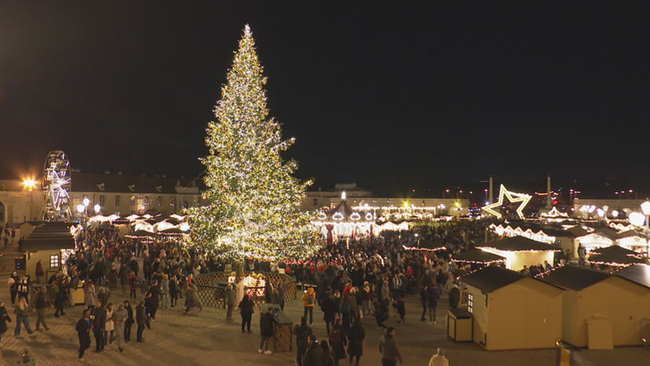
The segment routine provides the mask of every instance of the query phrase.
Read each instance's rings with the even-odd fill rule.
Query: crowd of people
[[[371,318],[385,333],[379,346],[385,366],[403,361],[395,339],[396,328],[385,325],[392,313],[398,325],[407,322],[405,296],[418,297],[422,304],[421,321],[436,324],[436,310],[440,296],[449,294],[450,306],[457,306],[459,295],[454,273],[459,270],[448,259],[451,254],[472,246],[484,232],[484,227],[469,221],[418,226],[409,232],[385,232],[377,238],[348,238],[323,247],[307,261],[289,259],[283,262],[270,262],[252,259],[247,262],[247,271],[282,271],[294,277],[303,287],[302,303],[305,315],[294,329],[297,348],[296,363],[302,366],[338,364],[343,358],[358,366],[363,354],[366,333],[362,319]],[[82,358],[91,344],[91,334],[95,342],[95,352],[102,352],[107,344],[116,343],[118,352],[131,340],[131,329],[136,326],[136,342],[144,342],[144,333],[158,318],[158,309],[177,307],[179,299],[183,300],[185,312],[203,309],[194,278],[203,273],[223,271],[227,264],[198,250],[190,250],[173,242],[153,243],[123,238],[115,226],[105,223],[95,227],[86,227],[75,234],[77,250],[69,255],[62,270],[46,279],[37,266],[35,285],[27,276],[12,275],[8,282],[16,321],[15,335],[19,337],[21,326],[33,334],[29,321],[29,308],[37,312],[36,330],[49,330],[44,311],[53,304],[56,309],[54,317],[64,315],[68,307],[73,306],[75,293],[82,290],[86,309],[75,327],[80,345],[78,357]],[[250,333],[255,304],[243,291],[243,286],[239,280],[225,288],[226,320],[233,321],[233,309],[238,309],[242,319],[242,333]],[[258,352],[270,354],[268,339],[272,334],[273,313],[260,315],[261,342]],[[404,249],[418,239],[425,239],[444,244],[446,250],[434,252]],[[326,334],[322,340],[312,333],[315,306],[322,311]],[[284,303],[284,288],[267,288],[267,303]],[[12,317],[0,302],[0,337]],[[30,291],[32,286],[40,287],[40,291]],[[128,300],[117,299],[128,295]]]

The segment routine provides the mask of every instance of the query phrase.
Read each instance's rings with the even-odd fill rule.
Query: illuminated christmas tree
[[[266,80],[256,52],[254,40],[247,24],[235,55],[232,68],[227,75],[227,83],[222,86],[222,95],[214,110],[217,120],[208,124],[206,140],[210,155],[200,160],[208,168],[204,179],[207,188],[203,196],[207,205],[189,210],[189,220],[192,228],[191,241],[219,257],[241,263],[245,257],[272,259],[293,258],[303,258],[313,253],[316,248],[313,239],[314,230],[310,224],[310,214],[301,212],[298,208],[311,181],[302,182],[292,175],[297,168],[296,161],[285,161],[281,156],[281,152],[286,151],[296,139],[282,140],[280,123],[269,117],[264,87]]]

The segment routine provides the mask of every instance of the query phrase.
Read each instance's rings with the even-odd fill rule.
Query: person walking
[[[170,278],[169,283],[170,305],[173,308],[177,304],[179,296],[180,291],[179,288],[179,283],[178,279],[176,275],[175,275]]]
[[[229,321],[233,321],[232,315],[236,300],[237,295],[235,288],[231,285],[233,284],[228,284],[225,289],[225,303],[227,310],[226,320]]]
[[[135,272],[131,272],[131,273],[128,279],[128,283],[130,291],[130,297],[128,298],[132,299],[131,298],[135,300],[137,297],[137,291],[140,286],[140,282]],[[137,266],[137,261],[136,264]]]
[[[267,354],[267,355],[272,353],[269,347],[270,340],[274,333],[274,328],[275,320],[274,313],[275,309],[269,306],[266,313],[260,317],[260,326],[261,340],[260,347],[258,351],[260,353]]]
[[[382,355],[382,366],[396,366],[399,360],[400,365],[403,365],[403,361],[397,345],[394,338],[396,332],[393,327],[388,327],[384,336],[382,336],[379,342],[379,351]]]
[[[130,335],[131,336],[132,325],[135,323],[133,309],[130,303],[127,299],[123,304],[125,310],[127,314],[127,318],[124,325],[124,337],[125,343],[127,343],[131,341]]]
[[[58,318],[60,316],[65,314],[64,309],[66,298],[67,298],[66,287],[62,280],[57,280],[52,286],[52,290],[54,293],[54,297],[55,311],[54,316]]]
[[[17,304],[15,305],[16,323],[14,334],[16,337],[20,337],[21,329],[21,325],[24,324],[25,328],[30,335],[34,333],[29,323],[29,307],[27,301],[25,297],[19,297]]]
[[[341,318],[337,318],[334,325],[331,330],[329,334],[329,342],[332,349],[332,357],[336,366],[338,366],[340,359],[346,358],[346,352],[345,347],[347,344],[347,339]]]
[[[433,285],[428,288],[427,293],[428,304],[429,318],[429,324],[436,324],[436,310],[439,297],[438,289],[437,291],[436,286],[437,285]]]
[[[420,299],[422,306],[422,315],[420,320],[425,323],[427,314],[428,308],[428,301],[429,303],[428,296],[428,285],[423,285],[420,291]]]
[[[449,366],[449,362],[447,358],[445,357],[445,353],[444,349],[440,348],[437,348],[436,354],[434,354],[430,360],[429,365],[430,366]]]
[[[89,348],[91,343],[90,336],[90,331],[92,327],[92,322],[90,316],[90,310],[87,309],[83,310],[82,318],[78,321],[76,325],[76,329],[78,336],[80,347],[78,353],[78,359],[82,359],[84,355],[85,350]]]
[[[9,277],[7,283],[10,293],[11,302],[12,306],[15,305],[15,301],[17,296],[18,290],[17,292],[18,282],[18,276],[17,272],[13,272]]]
[[[359,366],[360,359],[363,354],[363,341],[365,337],[365,331],[362,324],[361,320],[357,318],[348,333],[348,347],[347,351],[349,356],[349,362],[352,366],[353,359],[356,358],[355,366]]]
[[[27,276],[21,276],[20,280],[17,285],[18,297],[21,298],[21,297],[27,299],[29,295],[29,291],[30,285],[29,280]]]
[[[143,333],[147,319],[147,316],[144,304],[145,304],[144,300],[140,300],[139,304],[136,307],[136,311],[137,333],[137,342],[144,342]]]
[[[104,342],[109,344],[112,343],[114,337],[115,325],[113,318],[114,312],[114,308],[113,304],[109,302],[106,306],[106,317],[104,337]]]
[[[254,312],[254,304],[247,294],[245,294],[238,306],[242,320],[241,331],[243,334],[247,330],[248,334],[252,333],[250,329],[252,319],[252,315]]]
[[[39,292],[35,303],[35,307],[37,314],[36,331],[40,331],[40,325],[42,324],[44,329],[47,331],[50,329],[47,325],[45,318],[45,312],[46,308],[50,306],[49,296],[48,296],[46,287],[41,287]]]
[[[88,283],[88,284],[84,286],[84,298],[85,304],[90,311],[92,312],[97,300],[95,293],[95,288],[93,283]]]
[[[38,260],[36,264],[35,272],[36,278],[36,283],[39,284],[40,284],[42,279],[45,274],[43,268],[41,260]]]
[[[318,344],[317,339],[314,335],[310,335],[307,340],[308,347],[304,355],[302,366],[325,366],[323,361],[324,357],[324,353],[322,347]]]
[[[12,321],[5,307],[5,306],[4,302],[0,301],[0,340],[1,342],[2,335],[8,330],[7,323]]]
[[[314,288],[310,286],[304,294],[302,300],[304,307],[304,317],[307,317],[309,313],[309,322],[310,326],[313,326],[313,311],[314,305],[316,301],[316,296]]]
[[[294,327],[294,333],[296,336],[297,356],[296,360],[298,366],[303,366],[303,358],[308,347],[307,338],[313,334],[312,329],[306,323],[306,319],[303,315],[301,318],[300,324]]]
[[[95,338],[96,346],[95,352],[103,352],[105,345],[104,333],[107,314],[106,308],[103,307],[100,300],[96,300],[95,305],[91,311],[93,322],[92,326],[93,332]]]
[[[112,319],[114,323],[115,337],[116,343],[117,341],[118,351],[123,352],[122,344],[124,339],[125,331],[125,324],[128,318],[128,314],[123,303],[119,303],[118,308],[113,312]]]

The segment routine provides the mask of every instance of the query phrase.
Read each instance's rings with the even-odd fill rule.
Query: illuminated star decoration
[[[502,218],[502,214],[494,209],[503,206],[504,196],[508,199],[509,202],[513,203],[522,202],[519,206],[516,211],[520,219],[524,219],[523,210],[531,199],[531,196],[526,194],[518,193],[511,192],[506,189],[504,185],[500,185],[500,189],[499,196],[497,202],[482,207],[482,210],[498,218]]]

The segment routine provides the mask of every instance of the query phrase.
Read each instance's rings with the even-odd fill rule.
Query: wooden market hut
[[[522,270],[524,266],[538,265],[542,264],[546,261],[553,265],[555,252],[559,252],[562,250],[557,246],[540,242],[521,236],[515,236],[502,239],[487,243],[476,245],[476,247],[487,252],[506,258],[506,268],[516,271]]]
[[[506,258],[483,250],[477,249],[472,249],[453,256],[451,261],[457,262],[462,264],[483,265],[489,265],[495,263],[504,263],[505,265]]]
[[[26,274],[31,276],[34,281],[36,274],[36,264],[40,259],[45,275],[45,280],[54,273],[59,271],[63,260],[67,257],[67,253],[75,248],[75,242],[70,231],[70,224],[63,222],[46,222],[41,225],[34,228],[34,229],[25,240],[23,244],[23,250],[26,255]]]
[[[487,350],[505,350],[547,348],[556,348],[556,340],[562,336],[562,290],[552,285],[516,272],[494,266],[489,266],[460,278],[462,282],[467,288],[467,309],[473,316],[473,340]]]
[[[644,319],[649,317],[650,308],[647,304],[650,299],[650,288],[638,284],[621,276],[615,276],[608,273],[575,266],[565,266],[554,269],[540,278],[546,282],[562,288],[566,290],[563,295],[563,319],[562,340],[577,347],[606,348],[613,346],[628,346],[641,344],[641,328]]]
[[[645,263],[645,260],[641,258],[639,253],[616,245],[614,245],[607,247],[594,249],[589,255],[587,261],[592,264],[610,266],[619,267],[623,267],[632,265]]]

